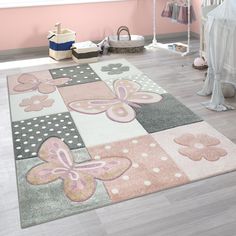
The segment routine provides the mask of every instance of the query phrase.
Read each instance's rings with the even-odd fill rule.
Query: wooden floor
[[[0,151],[0,236],[7,236],[191,236],[236,236],[236,172],[234,172],[160,192],[87,212],[22,230],[20,226],[14,161],[8,102],[7,87],[5,75],[45,69],[73,64],[72,60],[61,63],[0,71]],[[218,113],[207,110],[200,103],[208,99],[197,96],[196,92],[203,86],[204,73],[193,69],[191,65],[197,54],[186,57],[182,57],[165,51],[158,51],[154,52],[146,52],[140,55],[115,55],[103,57],[102,60],[123,57],[127,59],[168,91],[230,139],[236,143],[236,111]],[[230,103],[236,106],[236,99],[231,99]],[[195,49],[199,42],[194,41]],[[27,56],[22,55],[25,60]]]

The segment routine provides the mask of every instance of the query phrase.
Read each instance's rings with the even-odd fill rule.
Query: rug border
[[[91,211],[95,211],[98,209],[122,203],[127,201],[144,197],[150,195],[155,194],[166,191],[170,189],[174,189],[179,187],[182,186],[189,185],[200,181],[205,180],[219,176],[222,176],[236,171],[236,168],[220,173],[209,175],[209,176],[193,180],[183,184],[178,184],[174,186],[161,189],[154,192],[148,193],[141,195],[133,197],[120,201],[108,203],[98,207],[90,209],[85,210],[81,212],[69,214],[68,215],[52,219],[52,220],[43,221],[39,223],[35,224],[24,225],[22,219],[20,208],[19,193],[18,179],[17,177],[18,175],[17,170],[16,161],[21,161],[15,159],[15,153],[13,139],[12,115],[11,113],[10,98],[11,94],[9,92],[9,80],[11,76],[15,76],[20,74],[22,73],[15,73],[17,74],[7,75],[3,75],[3,77],[5,77],[7,85],[7,90],[8,104],[10,116],[11,137],[12,137],[11,143],[14,155],[13,158],[14,159],[15,173],[17,192],[18,206],[18,210],[20,218],[20,226],[23,230],[24,229],[31,227],[36,226],[64,218],[82,214]],[[175,98],[175,99],[201,119],[201,120],[191,123],[178,126],[170,128],[164,130],[169,130],[174,128],[192,124],[201,122],[205,122],[208,124],[204,119],[193,111],[175,96],[170,93],[165,89],[166,92]],[[150,78],[147,74],[143,73],[141,69],[131,63],[125,58],[116,58],[116,59],[100,61],[94,63],[117,60],[122,59],[127,61],[127,62],[135,67],[144,74],[147,75],[150,80],[157,84],[154,80]],[[79,64],[74,63],[71,65],[61,66],[55,68],[64,68],[79,65]],[[53,69],[54,68],[49,68],[47,69],[39,70],[35,71],[31,70],[27,73],[41,72],[42,71]],[[225,137],[235,144],[235,143],[219,131],[213,126],[209,124],[211,127],[215,129]],[[86,64],[93,64],[91,63],[83,63]],[[126,140],[121,140],[124,141]]]

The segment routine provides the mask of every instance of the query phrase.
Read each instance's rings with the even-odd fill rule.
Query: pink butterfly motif
[[[132,107],[140,107],[139,103],[140,104],[147,104],[159,102],[163,98],[158,94],[151,92],[140,91],[141,87],[138,83],[130,80],[120,79],[122,80],[116,80],[113,85],[115,93],[115,97],[112,99],[105,99],[89,100],[75,101],[70,103],[69,106],[72,109],[81,113],[90,114],[98,114],[104,112],[106,112],[107,117],[114,121],[119,122],[129,122],[135,119],[136,115],[135,111]]]
[[[26,177],[28,182],[33,185],[41,185],[50,183],[59,179],[63,181],[65,194],[71,201],[80,202],[88,200],[94,193],[96,189],[96,180],[109,181],[113,180],[121,176],[124,172],[130,168],[131,162],[127,157],[105,157],[98,160],[93,160],[80,163],[75,163],[71,152],[67,145],[58,138],[53,137],[46,140],[42,145],[38,153],[39,157],[44,163],[38,165],[29,170]]]
[[[43,81],[39,80],[37,77],[32,74],[28,74],[26,73],[21,75],[20,75],[17,80],[19,83],[14,88],[15,91],[17,92],[21,92],[37,90],[41,93],[46,94],[48,94],[53,92],[56,90],[56,86],[62,85],[70,80],[69,79],[69,78],[50,79]]]

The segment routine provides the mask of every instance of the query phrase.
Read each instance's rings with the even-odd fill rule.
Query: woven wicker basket
[[[124,26],[120,26],[117,31],[117,35],[110,36],[108,37],[108,41],[110,46],[109,51],[115,53],[135,53],[142,52],[144,49],[145,41],[143,36],[137,35],[131,35],[129,30],[128,27]],[[127,35],[120,35],[122,31],[126,31],[127,33]]]

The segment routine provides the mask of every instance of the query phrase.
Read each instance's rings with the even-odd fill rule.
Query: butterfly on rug
[[[96,190],[96,180],[107,181],[113,180],[119,177],[131,167],[131,161],[125,157],[104,157],[99,160],[93,160],[80,163],[76,163],[70,150],[67,145],[58,138],[53,137],[48,139],[44,142],[39,150],[38,156],[44,162],[34,167],[28,172],[26,177],[28,182],[33,185],[41,185],[50,183],[59,179],[63,181],[65,194],[71,201],[82,202],[87,200],[92,197]]]
[[[82,100],[71,102],[69,105],[70,108],[78,112],[88,114],[97,114],[101,113],[106,112],[107,117],[114,121],[119,122],[124,122],[122,123],[130,122],[135,119],[136,115],[135,111],[132,107],[140,107],[139,103],[140,104],[148,104],[155,103],[161,101],[162,97],[158,94],[152,92],[140,91],[141,85],[133,81],[124,79],[115,80],[113,86],[115,94],[115,98],[112,99]]]
[[[32,74],[28,74],[26,73],[19,76],[17,80],[19,84],[18,84],[14,87],[14,91],[19,92],[31,91],[38,90],[40,93],[47,94],[54,92],[56,90],[56,86],[62,85],[66,83],[71,79],[67,78],[63,78],[55,79],[41,80]]]

